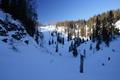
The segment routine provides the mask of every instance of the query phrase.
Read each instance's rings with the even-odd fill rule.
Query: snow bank
[[[120,31],[120,20],[115,23],[116,29],[117,27]]]

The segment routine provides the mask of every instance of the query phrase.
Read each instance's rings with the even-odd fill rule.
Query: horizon
[[[40,23],[45,24],[55,24],[53,23],[69,20],[67,21],[72,20],[78,20],[83,19],[88,20],[89,18],[107,11],[112,10],[120,9],[120,4],[119,6],[120,0],[100,0],[102,1],[94,0],[91,1],[87,0],[39,0],[38,5],[38,10],[37,8],[38,15],[38,19]]]

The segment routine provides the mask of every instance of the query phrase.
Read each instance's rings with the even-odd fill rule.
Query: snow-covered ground
[[[120,38],[117,38],[116,40],[112,42],[110,48],[103,46],[103,50],[101,50],[98,52],[96,52],[93,48],[93,50],[89,50],[89,46],[91,43],[90,41],[85,43],[81,45],[79,49],[78,48],[79,53],[82,53],[83,49],[86,49],[86,54],[87,56],[85,60],[84,68],[84,72],[82,75],[79,71],[80,63],[79,54],[77,58],[71,57],[73,56],[68,56],[69,54],[67,51],[69,50],[65,48],[62,48],[61,52],[65,53],[68,55],[66,56],[61,56],[57,55],[58,53],[53,53],[56,54],[56,55],[50,54],[48,53],[53,50],[47,50],[43,48],[34,47],[36,46],[32,43],[29,45],[21,44],[17,44],[20,46],[17,46],[18,50],[17,53],[8,47],[10,46],[0,41],[0,50],[1,48],[0,57],[0,80],[81,80],[119,80],[120,78],[119,73],[120,75],[120,68],[119,70],[120,64],[119,62],[120,58],[120,48],[119,46],[120,42]],[[49,36],[44,36],[46,40]],[[112,60],[108,61],[108,57],[112,58],[110,59]],[[105,65],[103,66],[102,64],[104,63]],[[94,49],[94,45],[93,43],[93,47]],[[46,34],[47,35],[47,31]]]
[[[118,21],[117,21],[115,25],[117,29],[118,28],[120,30],[120,20]],[[120,31],[119,31],[119,32],[120,32]]]
[[[90,41],[83,43],[78,49],[78,51],[79,55],[75,58],[73,57],[71,53],[68,52],[68,48],[70,44],[70,42],[67,42],[66,36],[65,39],[65,45],[59,44],[59,50],[57,54],[55,51],[55,45],[50,45],[48,44],[49,40],[54,39],[56,39],[56,37],[51,37],[51,35],[50,33],[55,30],[55,26],[51,26],[49,27],[43,27],[40,29],[44,36],[43,42],[43,46],[42,47],[38,47],[38,46],[33,39],[28,36],[26,38],[30,40],[29,45],[28,45],[23,42],[19,42],[15,45],[14,46],[18,49],[16,50],[11,49],[14,48],[9,45],[10,44],[5,43],[0,40],[0,80],[119,80],[120,78],[119,73],[120,75],[120,62],[119,64],[120,58],[120,46],[119,48],[120,41],[120,37],[117,38],[113,41],[111,43],[109,48],[107,47],[103,44],[101,45],[101,49],[100,51],[96,51],[95,48],[95,43],[93,43]],[[86,52],[86,56],[84,64],[84,73],[80,73],[80,53],[81,55],[84,51],[85,48]],[[92,46],[92,50],[90,50],[90,45]]]

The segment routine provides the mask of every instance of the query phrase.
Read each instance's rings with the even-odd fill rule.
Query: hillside
[[[79,56],[76,58],[75,58],[71,55],[72,56],[68,55],[71,53],[67,53],[66,54],[67,50],[66,48],[62,48],[62,51],[64,55],[60,56],[56,53],[50,54],[46,49],[42,48],[36,48],[35,45],[32,45],[33,43],[29,45],[22,44],[18,44],[18,46],[17,46],[19,50],[20,51],[16,52],[10,49],[8,45],[0,41],[0,49],[2,50],[0,54],[0,65],[1,63],[0,70],[0,79],[3,80],[40,80],[38,79],[47,80],[52,80],[50,79],[57,80],[62,80],[66,79],[73,80],[77,80],[81,79],[86,80],[102,80],[113,80],[113,79],[117,80],[120,78],[119,75],[120,71],[119,70],[120,65],[118,61],[119,61],[120,53],[119,45],[118,45],[120,42],[120,38],[117,38],[116,40],[112,42],[110,48],[106,47],[103,44],[103,50],[98,51],[98,53],[96,50],[94,54],[93,51],[94,50],[89,50],[89,46],[92,42],[90,41],[82,44],[78,50],[80,54],[81,52],[82,54],[83,49],[86,49],[86,57],[84,65],[84,72],[82,75],[79,71],[80,64],[80,60]],[[109,62],[108,60],[108,56],[109,57],[111,58]],[[48,38],[48,36],[45,36],[45,38]],[[104,63],[106,65],[101,65]],[[93,47],[94,49],[94,45],[93,43]],[[47,49],[50,50],[51,48]],[[67,46],[67,43],[66,44]]]
[[[114,80],[119,80],[120,78],[119,73],[120,75],[120,71],[119,69],[120,65],[118,61],[120,60],[120,48],[119,50],[120,37],[118,37],[113,41],[110,43],[110,47],[109,48],[104,44],[101,45],[101,50],[97,51],[96,51],[95,47],[95,43],[94,43],[90,41],[83,43],[78,47],[78,55],[75,59],[70,51],[70,54],[69,51],[68,46],[70,45],[70,41],[68,42],[65,34],[63,34],[62,32],[61,36],[65,38],[64,45],[60,44],[58,44],[59,49],[57,53],[55,49],[56,45],[55,44],[51,45],[49,45],[49,40],[51,40],[53,38],[55,38],[53,40],[56,41],[56,36],[54,33],[54,37],[51,36],[51,33],[55,31],[60,32],[61,34],[61,30],[59,29],[60,31],[56,30],[55,26],[47,26],[45,27],[40,27],[40,31],[43,33],[44,37],[42,47],[38,47],[38,46],[34,40],[34,39],[27,35],[19,40],[17,40],[11,37],[12,34],[17,31],[10,31],[6,34],[9,36],[3,37],[5,36],[0,36],[0,50],[1,48],[0,57],[0,80],[69,80],[96,80],[111,80],[116,79]],[[80,73],[80,54],[84,53],[84,48],[86,51],[86,57],[84,61],[84,73]],[[20,22],[15,20],[11,18],[11,20],[14,24],[18,25],[19,24],[20,26]],[[12,46],[10,45],[9,40],[10,39],[14,39],[12,40],[16,42],[13,42],[14,45]],[[7,38],[8,40],[8,42],[6,43],[2,41],[3,38]],[[28,41],[29,39],[29,44],[27,44],[23,41],[27,39]],[[90,46],[92,43],[92,48],[90,51]],[[1,20],[4,19],[4,16],[0,18]],[[3,15],[6,13],[0,12]],[[3,28],[2,26],[1,24],[1,28]]]

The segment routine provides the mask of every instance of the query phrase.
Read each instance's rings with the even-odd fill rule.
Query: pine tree
[[[110,39],[111,41],[114,35],[115,27],[113,25],[114,20],[114,16],[112,11],[109,11],[108,18],[108,20],[110,29],[109,33],[110,31]]]
[[[37,30],[36,29],[37,20],[37,16],[35,8],[33,2],[36,0],[1,0],[0,8],[4,9],[2,10],[4,11],[11,14],[14,19],[19,19],[21,21],[29,35],[33,37],[34,37],[34,33],[35,34]]]
[[[100,49],[101,39],[101,30],[100,26],[101,28],[101,23],[99,18],[100,16],[101,15],[97,16],[96,21],[96,39],[97,41],[96,45],[96,49],[99,50]]]
[[[51,41],[49,39],[49,45],[51,45]]]
[[[71,52],[73,50],[74,46],[74,44],[72,40],[70,47],[69,45],[69,52]]]
[[[92,44],[90,44],[90,50],[92,50]]]
[[[97,41],[96,46],[97,52],[100,48],[100,42],[98,42]]]
[[[96,30],[94,26],[93,26],[92,30],[93,28],[92,38],[92,42],[95,42],[96,38],[95,39]]]
[[[73,51],[73,56],[76,57],[77,57],[78,53],[77,51],[77,47],[74,46]]]
[[[10,0],[1,0],[0,8],[1,8],[6,12],[8,12],[10,8],[9,9],[10,4]]]
[[[58,52],[58,42],[56,45],[56,50],[54,51]]]

